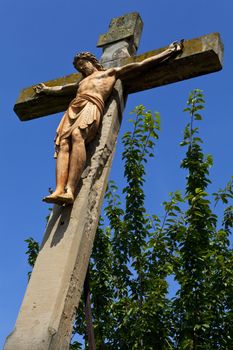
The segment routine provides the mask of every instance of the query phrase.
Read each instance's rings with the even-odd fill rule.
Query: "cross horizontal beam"
[[[143,74],[138,73],[137,75],[124,81],[124,89],[128,94],[172,83],[217,71],[222,70],[223,52],[223,45],[219,33],[212,33],[194,39],[188,40],[184,42],[184,49],[181,55],[174,60],[168,61],[163,64],[143,72]],[[34,91],[35,85],[22,90],[16,103],[14,109],[20,120],[25,121],[64,111],[67,107],[69,103],[74,97],[76,91],[67,90],[64,95],[60,96],[36,95]],[[155,50],[133,57],[129,57],[116,60],[114,65],[121,66],[134,62],[139,62],[160,52],[167,48],[163,48]],[[71,83],[81,80],[81,75],[76,73],[58,79],[45,82],[47,86],[65,85]]]

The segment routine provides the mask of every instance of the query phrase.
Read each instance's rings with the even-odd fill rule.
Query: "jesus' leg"
[[[66,186],[66,193],[58,196],[59,200],[63,201],[63,203],[71,204],[74,200],[74,195],[76,187],[83,171],[84,167],[86,163],[86,155],[85,140],[86,132],[82,131],[77,127],[72,133],[71,137],[72,139],[72,147],[70,156],[69,161],[69,171],[68,178]]]
[[[69,163],[70,151],[70,143],[68,139],[63,139],[62,141],[61,139],[56,165],[56,188],[54,192],[49,196],[46,197],[42,200],[48,203],[55,203],[60,204],[61,201],[58,198],[58,196],[64,194],[66,185],[67,184],[68,174]]]

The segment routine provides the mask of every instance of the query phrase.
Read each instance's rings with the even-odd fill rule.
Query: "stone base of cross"
[[[35,266],[13,331],[6,340],[4,350],[68,350],[70,341],[75,311],[80,299],[97,226],[102,202],[113,157],[117,138],[127,94],[167,84],[220,70],[222,66],[223,47],[218,33],[214,33],[194,39],[185,41],[182,55],[173,60],[169,61],[127,80],[123,84],[118,79],[111,96],[107,102],[100,132],[88,149],[87,163],[77,190],[78,194],[73,206],[62,207],[55,205],[47,226],[45,234]],[[102,64],[106,67],[122,66],[132,62],[139,62],[160,52],[165,49],[155,50],[138,56],[130,57],[136,53],[143,25],[140,17],[136,12],[112,20],[108,33],[99,37],[98,46],[103,47]],[[62,111],[66,109],[75,92],[70,90],[63,96],[57,96],[35,95],[33,86],[22,90],[14,109],[21,120],[27,120]],[[82,78],[77,74],[73,74],[53,81],[46,82],[46,86],[65,85]]]

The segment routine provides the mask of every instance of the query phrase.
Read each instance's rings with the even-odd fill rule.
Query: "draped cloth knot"
[[[54,158],[56,158],[59,151],[60,145],[61,140],[69,137],[72,133],[74,129],[79,128],[83,130],[89,127],[95,122],[99,123],[104,111],[104,102],[102,98],[98,96],[87,94],[78,94],[70,103],[68,108],[61,120],[56,131],[55,142],[55,151]]]

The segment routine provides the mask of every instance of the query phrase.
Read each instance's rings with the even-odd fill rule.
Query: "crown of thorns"
[[[88,52],[82,52],[80,53],[75,55],[73,62],[74,67],[76,68],[77,61],[80,59],[85,59],[93,63],[93,64],[98,70],[102,70],[104,69],[103,67],[98,60],[92,53]]]

